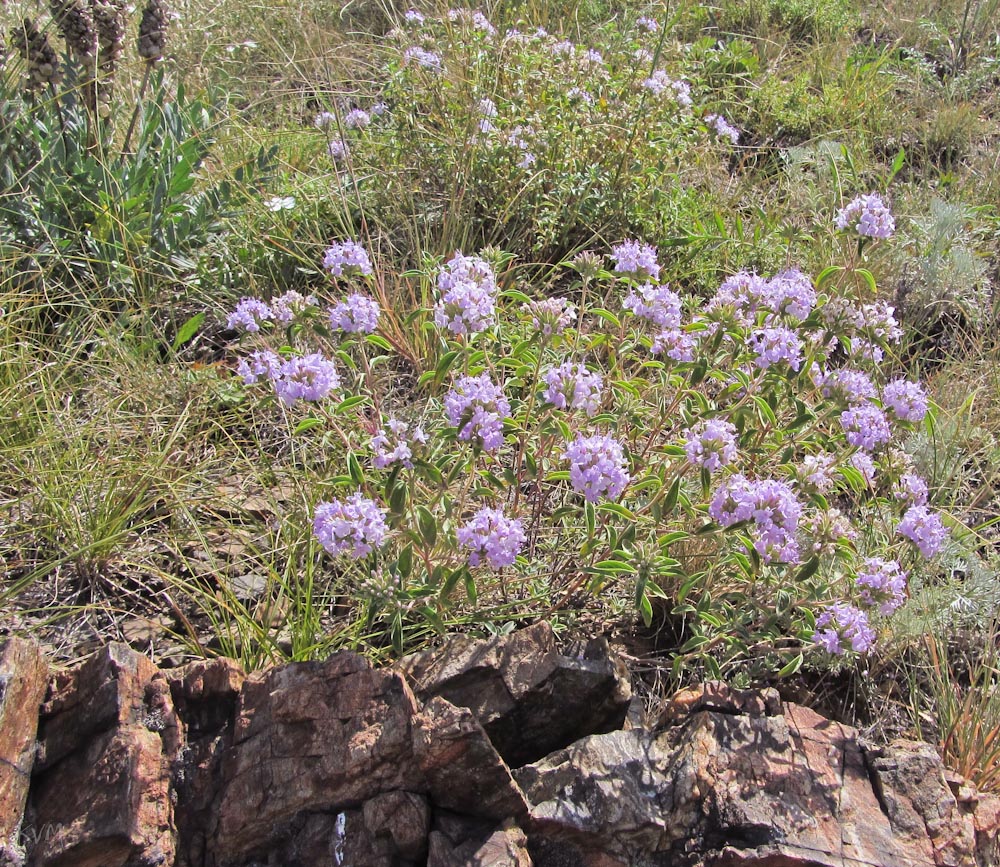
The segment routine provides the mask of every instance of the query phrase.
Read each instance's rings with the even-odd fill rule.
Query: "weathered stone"
[[[508,765],[514,768],[535,760],[586,735],[614,730],[622,726],[632,693],[622,663],[613,658],[604,638],[582,643],[569,654],[559,653],[550,624],[542,622],[504,637],[478,641],[461,636],[450,639],[440,648],[415,654],[400,661],[397,667],[411,679],[417,696],[425,701],[437,695],[473,712]]]
[[[459,708],[439,697],[431,700],[413,722],[414,757],[426,780],[431,799],[436,805],[473,816],[498,820],[527,815],[527,805],[509,770],[490,742],[474,714],[466,708]]]
[[[379,795],[364,804],[362,810],[363,821],[369,836],[386,838],[391,844],[391,852],[401,858],[414,861],[420,860],[426,855],[430,818],[430,807],[426,797],[412,792],[395,791]]]
[[[217,732],[232,721],[241,687],[247,676],[237,661],[224,658],[194,661],[182,668],[165,673],[171,688],[173,702],[187,729],[189,738]]]
[[[966,867],[975,847],[973,829],[958,822],[956,804],[929,752],[894,758],[881,773],[884,777],[882,802],[874,790],[855,730],[829,721],[804,708],[789,705],[783,717],[702,711],[692,714],[685,725],[657,735],[635,730],[592,736],[514,773],[531,805],[532,854],[538,867],[554,867],[563,863],[619,863],[637,867],[752,865],[756,867],[899,867]],[[932,791],[919,794],[910,790],[920,774],[932,777]],[[889,801],[899,805],[884,810]]]
[[[720,713],[741,714],[752,716],[777,715],[782,712],[782,703],[777,690],[770,688],[762,690],[738,690],[720,681],[711,681],[684,689],[674,694],[663,709],[658,721],[658,725],[675,725],[683,723],[689,715],[699,711],[715,711]]]
[[[512,820],[504,822],[500,826],[447,811],[436,811],[434,827],[430,834],[427,867],[533,867],[527,848],[527,838],[522,829]]]
[[[1000,795],[980,796],[975,803],[973,816],[976,841],[976,859],[977,867],[997,867],[1000,863]]]
[[[51,697],[42,708],[41,738],[43,749],[37,766],[41,769],[49,767],[76,750],[86,745],[95,734],[118,726],[136,724],[146,710],[144,699],[147,686],[157,672],[155,665],[146,657],[119,643],[111,643],[76,670],[58,676]]]
[[[934,748],[927,744],[900,740],[884,748],[872,751],[868,757],[875,787],[897,837],[909,847],[921,849],[929,862],[945,867],[972,867],[975,863],[975,822],[971,815],[963,813],[944,777],[941,760]]]
[[[232,743],[220,760],[216,823],[207,845],[218,864],[240,863],[253,853],[267,850],[300,813],[336,813],[392,790],[421,791],[423,777],[412,758],[411,718],[417,713],[417,703],[403,678],[394,672],[372,670],[364,660],[351,653],[340,653],[321,663],[297,663],[246,679],[237,707]]]
[[[0,843],[15,839],[21,823],[28,791],[30,775],[34,761],[39,709],[45,694],[48,677],[47,665],[38,645],[16,637],[6,641],[0,649]],[[9,854],[9,860],[16,860],[18,854]]]
[[[40,733],[42,748],[30,794],[32,822],[33,864],[106,867],[128,864],[144,865],[173,864],[176,844],[170,786],[170,766],[180,745],[182,733],[174,713],[168,685],[151,662],[122,644],[111,644],[75,671],[59,677],[52,698],[44,705]]]

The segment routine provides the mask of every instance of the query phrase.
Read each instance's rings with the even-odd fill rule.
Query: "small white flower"
[[[266,208],[273,212],[278,212],[284,210],[292,210],[296,204],[296,200],[294,196],[288,196],[282,197],[278,196],[270,199],[264,203]]]

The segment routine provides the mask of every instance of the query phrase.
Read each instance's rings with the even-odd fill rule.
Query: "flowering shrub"
[[[657,282],[657,251],[633,240],[613,249],[611,271],[592,253],[573,264],[581,306],[503,288],[487,259],[461,253],[425,275],[438,289],[437,305],[423,313],[441,344],[440,362],[419,379],[417,392],[401,397],[389,382],[375,379],[366,351],[391,349],[377,331],[377,315],[358,328],[361,293],[337,304],[330,315],[345,343],[335,355],[348,361],[359,352],[365,363],[345,366],[343,382],[318,351],[286,356],[256,348],[239,363],[248,386],[266,376],[285,405],[312,400],[343,439],[349,471],[333,483],[354,489],[349,499],[320,503],[315,514],[315,536],[330,553],[375,558],[384,590],[364,584],[367,601],[407,598],[406,617],[437,619],[452,606],[474,606],[501,591],[556,607],[590,591],[595,601],[628,588],[645,620],[653,618],[653,599],[663,597],[666,614],[684,625],[680,659],[696,655],[712,670],[764,656],[790,672],[808,653],[863,653],[873,647],[884,619],[906,602],[908,580],[945,546],[948,533],[921,477],[899,444],[933,413],[920,383],[905,379],[886,380],[878,357],[900,334],[890,306],[851,298],[854,282],[846,270],[830,268],[814,281],[795,269],[768,276],[745,272],[725,279],[714,297],[699,306]],[[232,319],[259,345],[278,305],[244,299]],[[317,321],[317,304],[292,305],[302,325]],[[666,339],[686,348],[681,356],[658,348]],[[489,576],[504,569],[502,585]]]

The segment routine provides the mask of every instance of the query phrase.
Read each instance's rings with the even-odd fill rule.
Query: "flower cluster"
[[[483,331],[494,323],[497,286],[493,270],[485,260],[475,256],[466,256],[459,252],[439,272],[437,280],[439,299],[435,309],[435,325],[457,335],[469,335]]]
[[[891,411],[898,420],[910,422],[919,422],[926,416],[928,406],[927,395],[920,384],[903,380],[894,380],[886,385],[882,397],[883,405]]]
[[[458,529],[456,535],[459,544],[470,549],[469,564],[476,567],[485,558],[492,568],[497,569],[512,565],[526,540],[520,519],[508,519],[501,510],[485,507],[475,513],[468,523]]]
[[[271,301],[271,311],[275,321],[284,324],[291,323],[304,309],[318,305],[314,295],[305,296],[294,290],[290,290]]]
[[[381,546],[387,533],[386,512],[359,492],[355,492],[345,500],[318,503],[314,513],[313,529],[316,537],[327,552],[335,556],[346,554],[355,559],[363,558]]]
[[[888,240],[893,235],[895,228],[895,222],[891,212],[879,195],[872,194],[858,196],[836,214],[835,225],[838,230],[852,228],[861,236]]]
[[[470,441],[475,436],[484,450],[492,451],[498,448],[503,440],[503,419],[510,414],[510,405],[504,396],[501,388],[492,382],[487,373],[476,376],[462,376],[445,397],[444,404],[447,417],[450,425],[459,429],[459,440]]]
[[[849,604],[839,602],[833,604],[821,613],[816,622],[817,630],[813,639],[816,644],[832,654],[843,654],[850,650],[863,653],[871,649],[876,637],[865,612]]]
[[[863,567],[858,573],[856,581],[863,602],[867,605],[873,607],[877,606],[880,614],[888,616],[898,609],[905,601],[907,574],[897,561],[877,557],[866,559]]]
[[[402,60],[404,66],[415,64],[422,68],[437,72],[442,70],[442,58],[440,54],[425,49],[420,46],[412,46],[403,51]]]
[[[676,331],[681,325],[681,297],[665,285],[661,286],[647,283],[632,289],[623,303],[623,307],[638,317],[645,319],[666,331]]]
[[[526,304],[522,308],[526,314],[531,316],[532,327],[546,338],[560,334],[575,321],[577,315],[574,305],[564,298],[549,297],[541,300],[532,301]]]
[[[934,557],[943,547],[948,535],[947,530],[938,514],[930,511],[925,505],[914,505],[909,508],[897,528],[897,533],[911,540],[917,547],[925,558]]]
[[[330,310],[329,320],[332,328],[348,333],[369,334],[376,331],[380,314],[380,308],[377,302],[367,296],[356,293],[352,293]]]
[[[276,394],[284,405],[291,406],[297,400],[320,401],[329,396],[332,391],[340,387],[340,380],[334,363],[319,353],[311,353],[304,356],[293,356],[282,363],[276,376],[272,379]]]
[[[715,114],[710,114],[705,116],[705,121],[708,126],[715,131],[718,136],[728,138],[733,145],[738,144],[741,134],[739,129],[729,123],[726,119],[719,115]]]
[[[713,520],[725,528],[751,519],[755,525],[752,532],[754,548],[766,563],[774,561],[793,563],[798,561],[799,555],[796,533],[803,509],[791,488],[784,482],[773,480],[751,481],[739,473],[729,477],[716,492],[709,507],[709,513]]]
[[[422,446],[427,444],[429,438],[421,426],[414,426],[412,430],[406,423],[395,418],[390,418],[373,438],[371,442],[374,466],[379,469],[385,469],[396,462],[407,468],[412,468],[413,445]]]
[[[761,369],[766,369],[772,365],[784,361],[793,370],[798,370],[801,364],[803,343],[796,333],[790,329],[779,326],[760,329],[751,335],[748,344],[752,351],[756,353],[755,364]]]
[[[883,411],[873,404],[867,403],[844,411],[839,418],[845,434],[845,438],[850,445],[867,451],[871,451],[890,440],[891,432],[888,421]]]
[[[600,405],[603,382],[600,374],[588,371],[582,364],[567,362],[548,369],[544,376],[544,381],[547,386],[544,397],[547,402],[562,410],[583,410],[589,417],[596,413]]]
[[[362,246],[352,240],[334,243],[325,253],[323,263],[324,267],[333,277],[367,276],[373,273],[372,265],[367,252]]]
[[[582,494],[589,503],[597,502],[602,496],[614,501],[619,498],[630,481],[622,445],[608,435],[580,436],[566,447],[564,457],[570,462],[570,481],[574,490]]]
[[[704,468],[713,473],[734,462],[737,456],[736,429],[731,422],[709,418],[685,433],[685,454],[690,465]]]
[[[628,240],[612,248],[612,257],[615,261],[614,271],[618,274],[631,277],[636,280],[655,280],[659,278],[660,267],[657,261],[657,252],[654,246],[634,240]]]
[[[690,85],[684,81],[671,79],[664,70],[655,70],[650,77],[642,81],[642,86],[648,90],[656,96],[660,96],[665,92],[670,92],[680,107],[687,108],[693,105],[690,93]]]
[[[260,331],[260,323],[271,320],[272,314],[271,308],[265,303],[259,299],[250,297],[244,297],[238,303],[233,312],[229,314],[226,324],[227,329],[245,331],[249,333],[255,333]]]

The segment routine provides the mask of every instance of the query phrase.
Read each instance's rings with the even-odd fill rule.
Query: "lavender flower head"
[[[877,557],[866,559],[862,570],[858,573],[856,581],[863,602],[868,606],[877,606],[880,614],[888,616],[898,609],[904,603],[908,573],[903,570],[897,561]]]
[[[730,422],[718,419],[708,419],[685,433],[686,440],[684,447],[688,463],[692,466],[705,468],[710,472],[717,472],[721,467],[731,464],[737,458],[736,427]]]
[[[335,389],[340,388],[340,380],[333,362],[319,353],[314,353],[304,356],[295,356],[283,362],[277,376],[273,380],[275,392],[284,405],[291,406],[297,400],[319,401],[325,399]]]
[[[313,527],[315,536],[329,554],[336,556],[346,554],[355,559],[363,558],[382,545],[388,530],[385,519],[386,512],[358,491],[345,499],[319,503],[315,509]]]
[[[696,335],[677,328],[664,330],[654,336],[651,347],[651,351],[654,355],[663,354],[677,362],[690,362],[694,361],[696,349],[698,345],[698,339]]]
[[[734,307],[742,322],[749,324],[748,316],[754,316],[759,309],[769,310],[772,296],[772,291],[768,282],[758,275],[751,272],[742,271],[727,278],[721,285],[715,296],[709,302],[708,309],[713,310],[725,307]]]
[[[925,505],[928,499],[929,491],[927,483],[916,472],[907,472],[902,474],[894,488],[893,493],[895,499],[899,502],[909,505]]]
[[[439,72],[442,68],[442,59],[440,54],[423,48],[419,46],[411,46],[404,51],[402,57],[402,63],[404,67],[415,64],[423,68]]]
[[[294,290],[289,290],[271,302],[271,308],[275,321],[283,323],[289,323],[302,311],[317,304],[317,299],[314,295],[305,296]]]
[[[408,24],[419,26],[425,22],[425,17],[419,10],[413,9],[408,9],[404,15],[404,21]]]
[[[357,293],[352,293],[332,308],[329,315],[330,324],[332,328],[349,333],[370,334],[376,331],[380,314],[380,306],[376,301],[364,295]]]
[[[876,392],[870,378],[864,372],[849,368],[841,368],[830,372],[819,372],[814,378],[824,397],[852,405],[860,404],[874,397]]]
[[[427,435],[420,426],[416,426],[411,430],[407,424],[395,418],[390,418],[372,440],[371,447],[374,454],[373,463],[376,468],[385,469],[397,462],[408,468],[412,468],[413,445],[424,446],[427,442]]]
[[[892,381],[885,386],[882,399],[883,405],[891,411],[898,420],[911,422],[919,422],[925,417],[928,406],[928,401],[926,393],[920,384],[900,379]]]
[[[543,376],[547,387],[544,396],[545,401],[562,410],[584,410],[588,416],[594,415],[599,409],[603,384],[602,375],[587,370],[582,364],[566,362],[558,366],[549,368]]]
[[[816,305],[817,295],[810,278],[798,269],[789,269],[778,274],[767,282],[767,293],[770,307],[777,313],[791,316],[799,320],[805,320]]]
[[[488,374],[484,373],[477,376],[464,376],[459,379],[452,390],[445,396],[444,402],[446,414],[450,425],[459,429],[458,439],[469,442],[475,436],[484,450],[492,451],[499,447],[503,439],[503,420],[510,412],[510,405],[504,396],[501,388],[491,381]]]
[[[825,453],[808,455],[803,460],[798,475],[802,482],[813,487],[818,493],[825,494],[834,488],[833,468],[835,460],[834,454]]]
[[[321,111],[316,116],[314,120],[314,126],[318,129],[326,130],[336,125],[336,115],[328,111]]]
[[[709,507],[709,515],[724,528],[741,522],[753,520],[755,525],[752,534],[754,548],[766,563],[775,560],[788,563],[796,562],[800,556],[795,536],[802,513],[802,507],[791,488],[786,483],[775,480],[752,481],[737,473],[729,478],[716,492]]]
[[[874,463],[870,455],[863,451],[854,453],[849,459],[849,462],[861,475],[864,480],[869,486],[873,486],[875,482],[876,472]]]
[[[845,654],[849,649],[862,654],[873,647],[876,637],[865,613],[852,605],[838,602],[833,604],[821,613],[816,622],[817,630],[813,638],[814,642],[829,653],[839,655]]]
[[[439,272],[437,282],[440,295],[435,311],[435,324],[457,335],[465,335],[481,332],[490,326],[495,318],[495,298],[497,289],[495,276],[489,264],[479,257],[462,255],[459,251]]]
[[[835,225],[838,230],[853,228],[860,236],[884,239],[890,238],[894,234],[895,224],[892,213],[878,194],[858,196],[836,214]]]
[[[470,549],[469,562],[471,566],[478,566],[484,558],[492,568],[497,569],[512,565],[526,540],[520,519],[507,519],[501,510],[485,507],[476,512],[468,523],[458,529],[456,534],[459,544]]]
[[[577,314],[574,306],[566,298],[549,297],[539,301],[532,301],[522,306],[522,310],[531,317],[532,327],[541,333],[543,337],[548,338],[555,334],[560,334],[575,321]]]
[[[324,267],[333,277],[369,276],[373,273],[372,265],[366,250],[352,239],[347,241],[334,243],[325,253],[323,263]]]
[[[238,303],[233,312],[228,315],[226,325],[227,329],[244,331],[250,333],[260,332],[260,323],[271,320],[273,315],[270,307],[258,298],[244,297]]]
[[[659,23],[654,19],[648,16],[641,16],[636,21],[636,25],[650,33],[654,33],[658,31],[659,27]]]
[[[570,479],[573,489],[584,496],[587,502],[595,503],[603,496],[613,501],[618,499],[630,481],[622,445],[608,435],[595,435],[587,437],[580,435],[565,448],[564,457],[570,462]]]
[[[622,306],[638,317],[645,319],[665,330],[677,330],[681,323],[681,300],[679,295],[671,290],[666,285],[662,286],[647,283],[631,289]]]
[[[936,555],[943,547],[948,536],[948,532],[938,514],[932,512],[924,505],[914,505],[909,508],[897,528],[896,532],[912,541],[918,548],[925,558],[930,558]]]
[[[709,114],[704,118],[707,125],[716,132],[720,138],[728,138],[733,145],[738,144],[741,134],[739,129],[731,124],[724,118],[717,114]]]
[[[612,257],[615,261],[614,271],[618,274],[629,276],[637,280],[658,279],[660,268],[657,262],[657,252],[654,246],[634,240],[628,240],[612,248]]]
[[[280,356],[269,350],[260,350],[252,353],[247,357],[241,359],[237,366],[236,372],[242,379],[244,385],[253,385],[263,376],[272,381],[279,377],[283,361]]]
[[[328,145],[328,152],[330,156],[334,161],[339,162],[346,160],[349,153],[349,148],[346,142],[339,138],[330,141]]]
[[[766,369],[772,365],[784,361],[796,372],[801,366],[803,345],[801,340],[793,330],[780,326],[760,329],[751,336],[748,342],[749,348],[757,354],[754,363],[761,369]]]
[[[363,129],[370,125],[371,119],[370,114],[362,109],[356,108],[348,112],[344,117],[344,127],[347,129]]]
[[[888,421],[883,411],[872,404],[863,404],[854,408],[846,410],[840,415],[840,422],[844,430],[846,440],[850,445],[867,451],[871,451],[890,440],[891,433]]]

